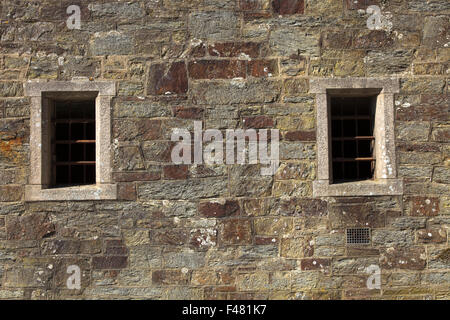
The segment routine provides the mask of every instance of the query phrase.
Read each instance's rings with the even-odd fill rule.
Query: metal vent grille
[[[350,228],[346,230],[346,243],[349,244],[370,244],[370,229],[368,228]]]

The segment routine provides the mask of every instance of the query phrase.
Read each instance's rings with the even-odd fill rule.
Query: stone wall
[[[157,299],[450,299],[450,250],[448,244],[450,217],[450,174],[449,69],[450,51],[449,27],[450,3],[446,0],[153,0],[142,1],[80,0],[2,0],[0,6],[0,299],[146,298]],[[113,103],[113,178],[118,187],[118,201],[24,202],[24,189],[31,169],[29,165],[30,99],[24,96],[23,82],[38,79],[59,80],[116,81],[117,93]],[[315,95],[309,93],[310,77],[351,77],[397,77],[401,92],[395,96],[396,146],[399,175],[404,181],[404,196],[313,198],[312,183],[316,178]],[[280,129],[280,168],[274,176],[260,176],[259,165],[174,165],[170,160],[172,128],[192,128],[195,120],[202,121],[204,129],[269,128]],[[371,246],[345,246],[346,227],[371,227]],[[378,5],[385,19],[379,31],[367,28],[367,6]],[[78,265],[81,270],[81,290],[71,290],[66,287],[68,265]],[[81,30],[67,29],[67,6],[78,5],[81,9]],[[367,266],[378,265],[381,269],[381,289],[367,289]]]

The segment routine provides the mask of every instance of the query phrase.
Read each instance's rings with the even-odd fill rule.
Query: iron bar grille
[[[364,180],[372,179],[374,174],[375,164],[375,159],[373,151],[374,147],[375,139],[373,135],[374,116],[373,97],[331,97],[331,121],[332,143],[332,157],[333,179],[334,183]]]
[[[91,184],[95,184],[95,112],[95,101],[70,102],[66,101],[55,101],[52,122],[53,126],[52,149],[52,156],[53,182],[54,186],[67,186]]]
[[[346,243],[349,244],[370,244],[370,229],[368,228],[350,228],[346,230]]]

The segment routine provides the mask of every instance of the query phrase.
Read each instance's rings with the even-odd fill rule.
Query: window
[[[52,186],[57,187],[78,185],[95,184],[95,100],[76,101],[70,100],[53,101],[52,112]]]
[[[374,148],[375,138],[373,133],[375,106],[376,99],[373,97],[331,97],[331,123],[332,145],[332,182],[336,183],[363,180],[374,179],[375,160]]]
[[[25,84],[25,94],[31,97],[30,138],[30,178],[25,190],[25,197],[27,201],[60,200],[87,200],[116,199],[117,193],[117,186],[112,184],[111,169],[111,101],[115,93],[115,84],[108,82],[85,82],[81,81],[61,82],[29,82]]]
[[[397,195],[403,193],[403,183],[401,179],[397,179],[394,127],[394,94],[399,91],[398,80],[389,78],[350,78],[334,79],[310,79],[310,92],[316,95],[318,179],[313,183],[313,194],[318,197],[325,196],[346,196]]]

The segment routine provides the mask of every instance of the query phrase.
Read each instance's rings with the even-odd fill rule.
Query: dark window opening
[[[331,129],[332,141],[331,145],[332,155],[332,161],[333,183],[337,183],[373,179],[375,167],[374,146],[375,140],[373,132],[374,128],[375,97],[331,97]]]
[[[96,180],[95,173],[96,164],[95,157],[95,100],[69,101],[57,100],[52,102],[52,184],[56,187],[95,184]]]
[[[370,229],[368,228],[350,228],[346,230],[346,243],[351,245],[352,244],[370,244]]]

